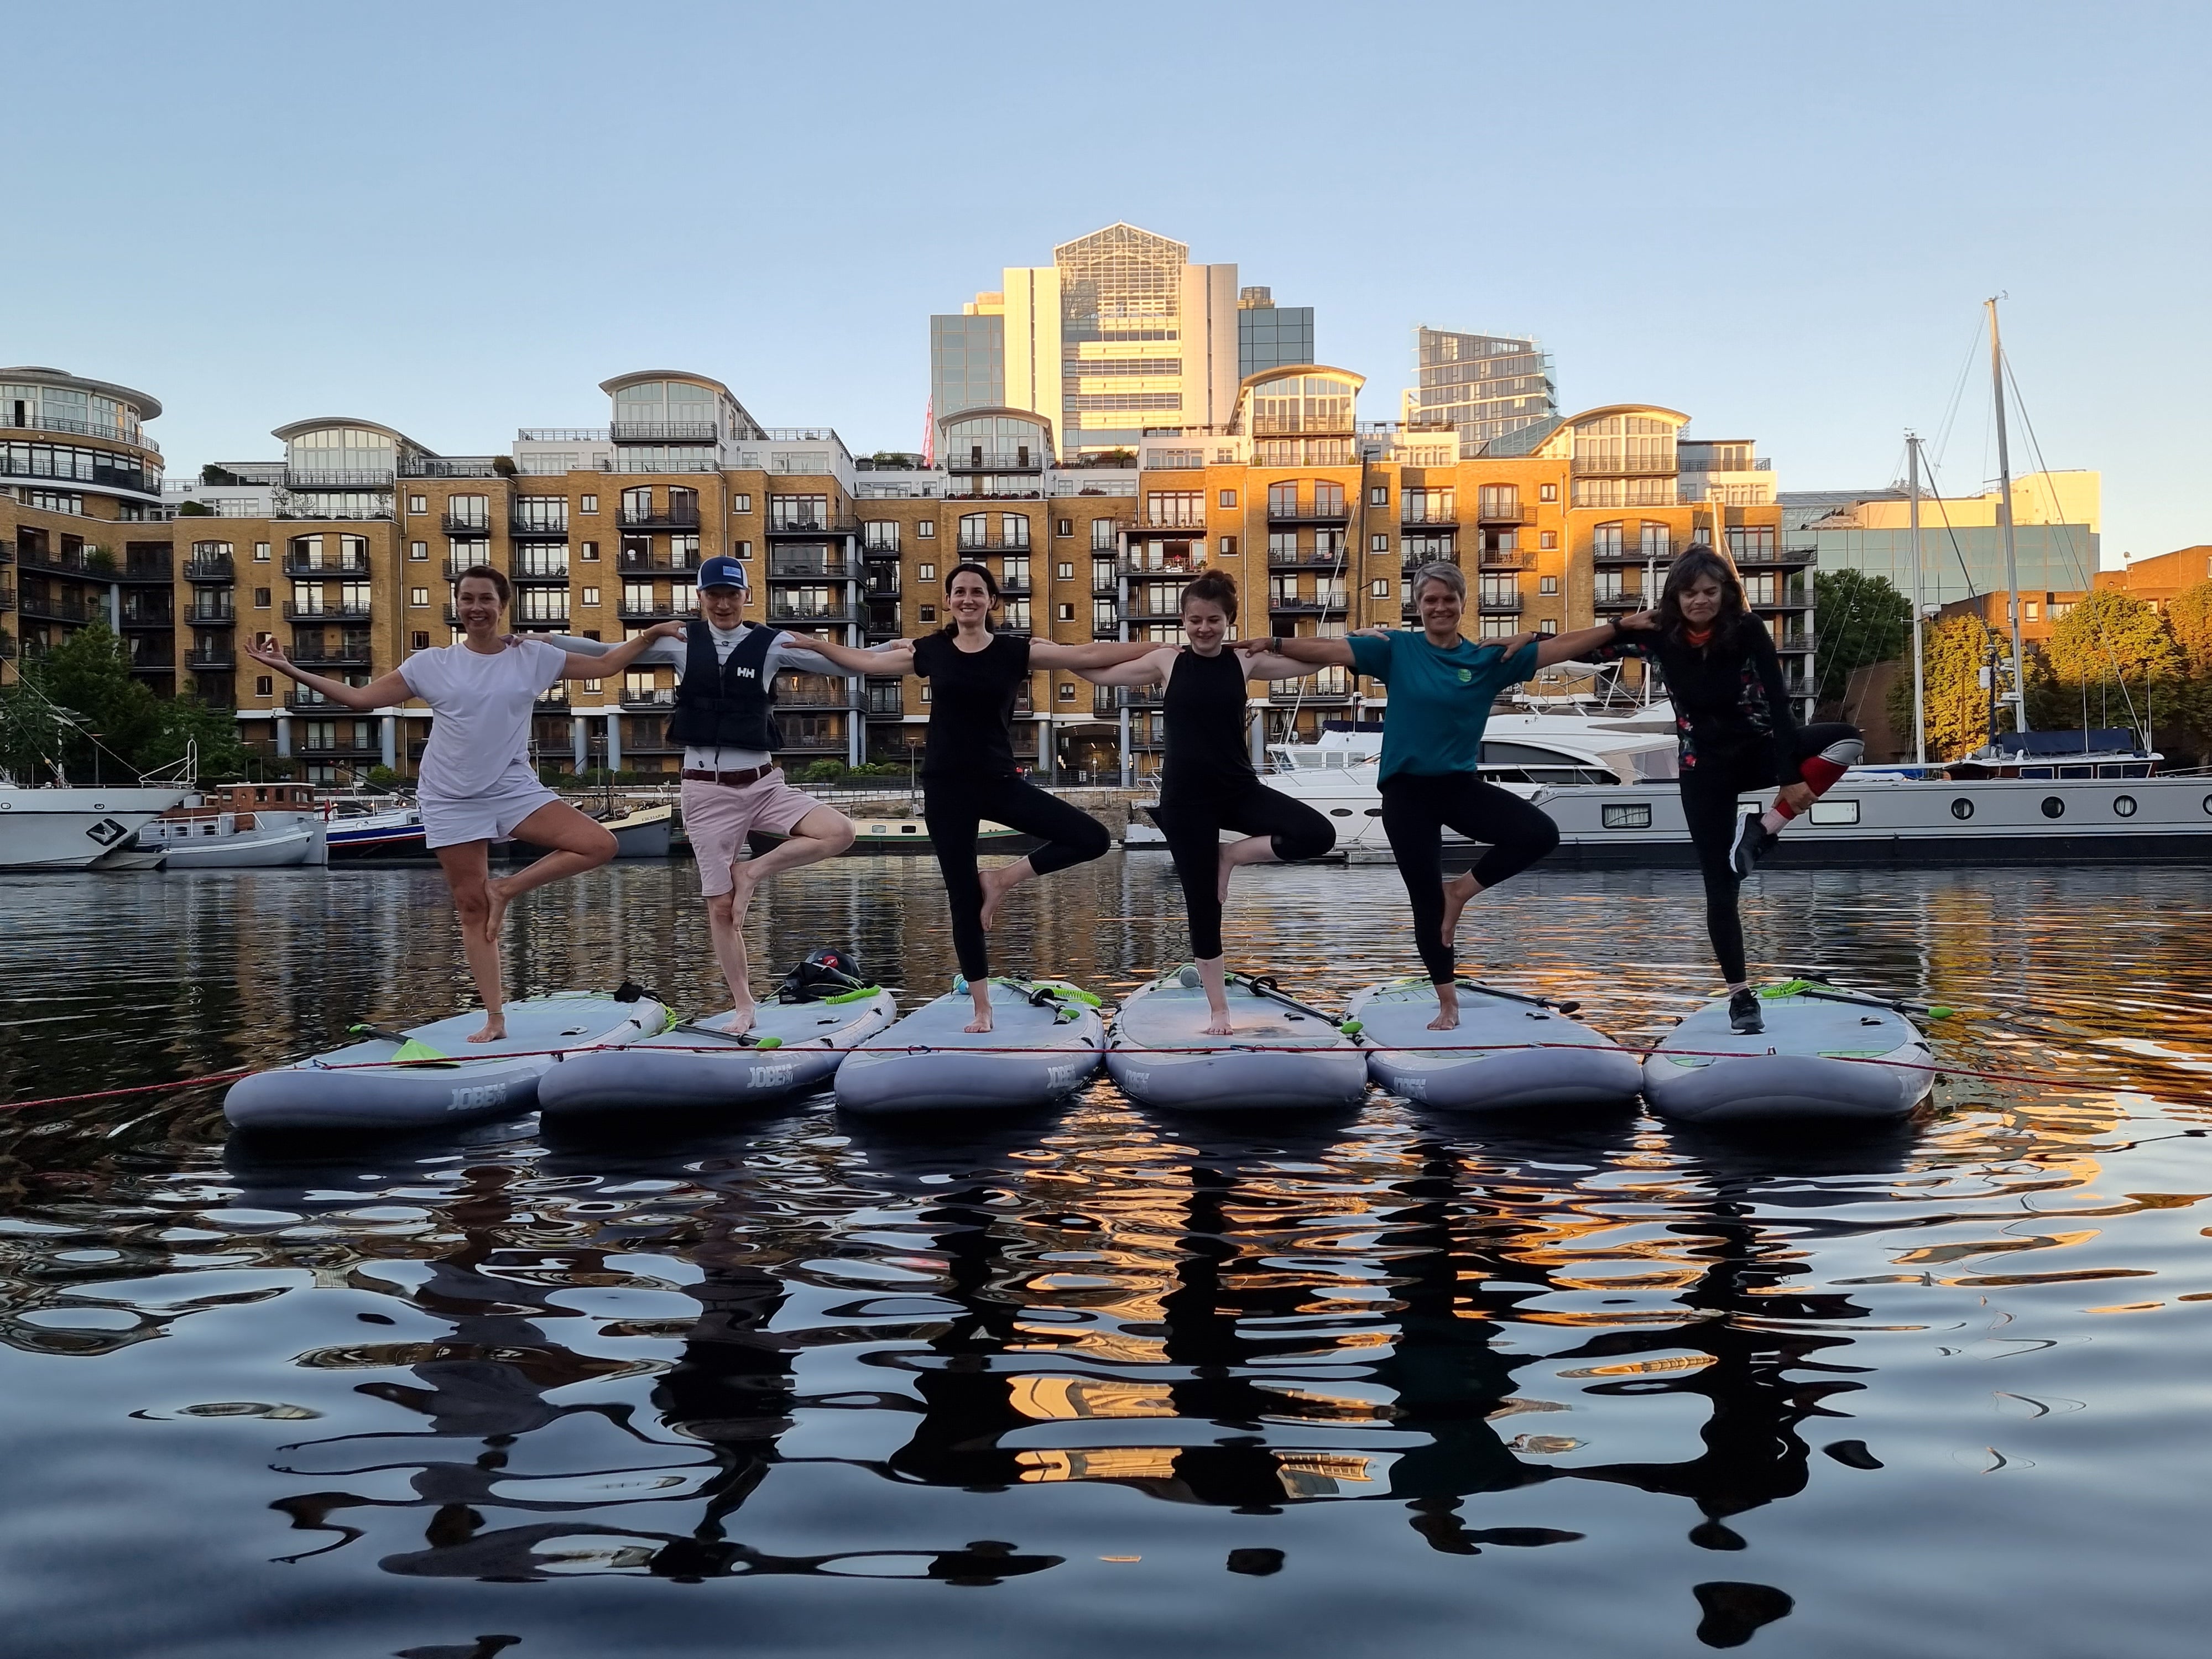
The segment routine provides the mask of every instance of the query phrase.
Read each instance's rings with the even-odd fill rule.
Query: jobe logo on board
[[[1056,1087],[1073,1083],[1079,1074],[1079,1068],[1074,1063],[1049,1066],[1048,1073],[1048,1086]]]
[[[757,1065],[750,1068],[750,1085],[754,1087],[769,1087],[787,1085],[793,1082],[796,1067],[793,1063],[765,1066]]]
[[[450,1093],[449,1109],[458,1110],[473,1109],[501,1103],[507,1097],[507,1084],[499,1083],[453,1089]]]

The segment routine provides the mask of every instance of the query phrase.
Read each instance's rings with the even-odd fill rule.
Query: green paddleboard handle
[[[820,999],[824,1004],[844,1004],[870,999],[879,994],[880,988],[871,985]]]
[[[1340,1024],[1338,1028],[1340,1033],[1346,1036],[1358,1036],[1364,1029],[1364,1023],[1357,1019],[1347,1019]]]
[[[782,1040],[775,1036],[759,1038],[754,1046],[761,1049],[776,1048],[781,1047]]]
[[[1926,1017],[1931,1019],[1944,1019],[1956,1017],[1958,1011],[1947,1006],[1931,1005],[1925,1009]]]

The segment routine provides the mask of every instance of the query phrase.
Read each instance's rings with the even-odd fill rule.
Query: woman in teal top
[[[1413,597],[1423,629],[1337,639],[1305,637],[1238,641],[1239,649],[1272,648],[1295,661],[1345,666],[1386,683],[1391,688],[1379,769],[1382,823],[1407,890],[1414,919],[1417,947],[1437,992],[1439,1012],[1431,1028],[1451,1030],[1458,1024],[1454,945],[1460,915],[1474,896],[1509,878],[1549,853],[1559,843],[1558,828],[1540,809],[1479,776],[1481,738],[1496,694],[1551,665],[1605,644],[1616,635],[1611,624],[1560,635],[1522,635],[1475,644],[1459,634],[1466,596],[1465,577],[1454,564],[1431,563],[1415,573]],[[1441,833],[1445,825],[1488,848],[1472,871],[1447,879],[1443,873]]]

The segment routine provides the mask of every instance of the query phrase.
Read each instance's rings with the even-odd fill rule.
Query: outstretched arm
[[[1540,668],[1548,667],[1557,663],[1582,658],[1590,653],[1617,641],[1620,630],[1619,625],[1609,622],[1589,629],[1543,637],[1538,650],[1536,665]]]
[[[1092,670],[1110,668],[1154,654],[1163,648],[1158,641],[1096,641],[1085,645],[1073,646],[1045,640],[1035,640],[1030,645],[1029,657],[1033,668],[1066,668],[1094,683],[1128,684],[1121,681],[1098,681]]]
[[[1319,672],[1322,665],[1295,660],[1277,652],[1262,649],[1247,654],[1243,664],[1247,679],[1261,681],[1286,680],[1307,678]]]
[[[1136,687],[1164,681],[1176,653],[1174,647],[1160,646],[1154,642],[1144,656],[1109,666],[1084,672],[1082,677],[1101,686]]]
[[[1284,636],[1273,639],[1255,638],[1234,641],[1234,648],[1249,656],[1264,653],[1304,666],[1295,669],[1292,676],[1274,676],[1270,678],[1293,677],[1315,666],[1353,666],[1354,659],[1350,644],[1344,639],[1317,636]]]
[[[839,667],[854,673],[879,676],[904,675],[913,673],[914,642],[902,639],[863,650],[825,639],[808,638],[805,647]]]
[[[611,678],[622,672],[659,640],[683,637],[687,623],[672,620],[659,623],[629,640],[596,652],[568,651],[561,677],[565,679],[595,679]]]
[[[356,686],[300,668],[290,661],[281,645],[273,637],[264,644],[249,641],[241,647],[247,656],[343,707],[362,712],[401,704],[414,695],[398,670],[391,671],[363,686]]]

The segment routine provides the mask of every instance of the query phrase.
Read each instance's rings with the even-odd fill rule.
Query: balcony
[[[440,524],[442,532],[450,536],[469,538],[483,538],[489,537],[491,526],[488,515],[483,516],[447,513],[441,515]]]
[[[60,434],[89,437],[126,445],[158,455],[161,452],[158,444],[149,436],[124,437],[110,427],[51,416],[41,416],[18,422],[10,416],[0,416],[0,428],[40,431]]]
[[[130,665],[130,671],[134,673],[172,673],[175,671],[176,660],[173,648],[163,649],[157,648],[134,652]]]
[[[15,595],[12,586],[0,585],[0,613],[12,611],[15,607]]]
[[[902,574],[896,566],[886,568],[871,569],[862,580],[861,591],[865,598],[891,599],[900,598],[902,592]]]
[[[1644,609],[1644,594],[1639,591],[1599,592],[1593,599],[1593,610],[1599,615],[1629,614]]]
[[[1671,447],[1665,456],[1616,456],[1601,459],[1590,459],[1579,453],[1574,458],[1573,470],[1577,477],[1637,477],[1674,474],[1679,471]]]
[[[234,580],[234,563],[232,556],[228,555],[195,555],[187,559],[184,567],[184,576],[188,582],[224,583]]]
[[[622,622],[649,623],[673,618],[688,621],[698,613],[696,605],[678,606],[672,601],[634,599],[626,596],[617,602],[617,615]]]
[[[1349,503],[1342,498],[1325,497],[1320,499],[1287,500],[1271,496],[1267,507],[1267,520],[1271,526],[1342,525],[1347,524],[1352,512]]]
[[[651,710],[674,708],[676,697],[675,688],[625,688],[621,694],[621,707],[626,710]]]
[[[1534,517],[1533,507],[1516,500],[1482,501],[1478,506],[1477,522],[1486,526],[1516,526],[1533,523]]]
[[[1741,550],[1730,547],[1728,555],[1739,569],[1803,568],[1817,562],[1818,547],[1780,548],[1756,548]]]
[[[1046,464],[1042,450],[1023,449],[1012,452],[981,452],[971,449],[965,456],[945,458],[943,464],[947,473],[1027,472],[1041,471]]]
[[[509,522],[510,538],[520,540],[565,540],[569,532],[566,514],[562,514],[557,524],[550,517],[511,517]]]
[[[455,582],[466,571],[489,565],[488,545],[483,552],[461,558],[449,557],[443,562],[441,568],[446,580]]]
[[[865,711],[869,717],[898,718],[903,714],[902,691],[896,684],[885,686],[870,684],[866,695]]]
[[[887,543],[866,542],[861,550],[862,556],[868,561],[896,561],[901,556],[901,544],[896,540]]]
[[[369,574],[370,566],[364,554],[314,556],[288,549],[281,563],[285,575],[311,579],[318,577],[364,576]]]
[[[828,708],[844,709],[854,707],[854,694],[841,681],[797,685],[781,679],[776,690],[775,701],[779,707],[798,708]]]
[[[95,567],[90,556],[81,550],[53,550],[44,546],[26,544],[20,548],[20,562],[24,569],[50,571],[84,580],[105,582],[112,579],[112,571]]]
[[[859,521],[808,518],[778,514],[772,517],[764,532],[769,538],[857,536],[860,532]]]
[[[165,605],[155,609],[143,610],[125,606],[119,611],[117,619],[118,629],[125,631],[144,631],[173,629],[177,624],[173,609]]]
[[[293,469],[287,467],[283,476],[285,488],[295,490],[373,490],[391,489],[396,480],[393,469],[335,471]]]
[[[518,558],[510,562],[509,575],[515,584],[549,584],[565,585],[570,574],[568,561],[561,560]]]
[[[1522,611],[1524,599],[1517,593],[1509,595],[1491,593],[1479,595],[1478,607],[1481,614],[1487,616],[1517,616]]]
[[[170,553],[164,550],[158,552],[130,552],[114,573],[113,579],[121,583],[169,584],[173,579],[173,566]]]
[[[1121,562],[1122,572],[1132,577],[1152,577],[1172,579],[1186,579],[1196,575],[1206,568],[1206,562],[1201,556],[1183,556],[1148,562],[1142,554],[1133,552]]]
[[[1401,529],[1416,532],[1455,530],[1460,526],[1460,517],[1455,508],[1429,507],[1417,511],[1409,509],[1402,513],[1400,521]]]
[[[851,605],[841,599],[818,604],[805,604],[793,601],[780,594],[771,594],[766,614],[770,622],[805,625],[850,623],[856,614]]]
[[[1007,575],[1000,578],[999,583],[1000,596],[1007,598],[1029,597],[1034,591],[1032,579],[1026,575]]]
[[[957,550],[963,555],[973,552],[1003,551],[1027,552],[1031,550],[1031,540],[1026,533],[1012,535],[963,533],[957,538]]]
[[[1341,669],[1328,669],[1303,681],[1274,683],[1268,692],[1268,702],[1277,706],[1312,705],[1347,702],[1352,695],[1349,675]]]
[[[341,739],[334,736],[327,741],[295,741],[293,752],[301,758],[341,760],[380,760],[381,744],[374,739],[365,742],[352,738]]]
[[[1176,510],[1157,514],[1148,512],[1137,519],[1118,526],[1129,531],[1159,531],[1189,537],[1201,537],[1206,533],[1206,521],[1202,512]]]
[[[700,568],[701,558],[689,552],[627,550],[619,552],[615,562],[617,571],[623,574],[692,575]]]
[[[1479,554],[1479,568],[1489,570],[1528,570],[1534,567],[1536,560],[1533,552],[1523,549],[1484,549]]]
[[[791,550],[772,550],[768,560],[768,574],[770,580],[845,580],[854,573],[842,551]]]
[[[372,609],[370,600],[363,599],[331,602],[288,600],[283,605],[283,615],[289,620],[305,623],[362,621],[369,619]]]
[[[200,672],[232,671],[235,669],[238,655],[234,648],[194,645],[185,657],[185,666],[191,671]]]
[[[1650,563],[1663,566],[1670,562],[1671,553],[1666,550],[1647,550],[1639,546],[1601,545],[1592,548],[1591,557],[1593,565],[1599,568],[1618,568],[1639,567]]]
[[[289,655],[292,661],[301,666],[313,669],[339,668],[367,669],[373,664],[371,646],[368,639],[347,637],[335,644],[296,642]]]
[[[568,683],[563,680],[541,690],[535,701],[534,708],[543,713],[566,713],[570,708],[569,689]]]
[[[1307,597],[1296,594],[1269,595],[1268,608],[1271,615],[1310,615],[1344,614],[1346,607],[1346,595],[1340,593]]]
[[[611,428],[519,428],[518,440],[524,442],[592,443],[610,441]]]
[[[617,422],[608,429],[608,440],[617,443],[643,442],[666,443],[711,443],[718,441],[717,425],[710,422],[682,423]]]
[[[1268,565],[1271,569],[1320,569],[1329,570],[1346,568],[1352,556],[1348,550],[1321,550],[1316,548],[1279,550],[1271,550],[1268,555]]]
[[[644,507],[625,507],[618,514],[619,526],[626,529],[663,529],[696,532],[701,526],[701,516],[696,503],[660,507],[648,506]]]
[[[1808,590],[1797,589],[1785,591],[1769,599],[1747,594],[1747,604],[1753,611],[1809,611],[1814,608],[1814,598]]]
[[[494,458],[457,458],[415,456],[407,460],[398,467],[399,477],[412,478],[488,479],[502,476]]]
[[[0,480],[73,493],[88,489],[97,492],[123,491],[159,499],[161,487],[161,476],[131,466],[93,462],[82,476],[58,476],[51,471],[36,470],[44,456],[10,458],[0,452]]]
[[[18,608],[23,618],[53,621],[78,625],[105,617],[105,607],[96,603],[88,606],[79,595],[25,591],[21,593]]]
[[[302,712],[326,712],[343,709],[346,706],[308,688],[295,686],[286,693],[282,704],[287,710]],[[296,662],[301,660],[295,655],[293,659]]]

